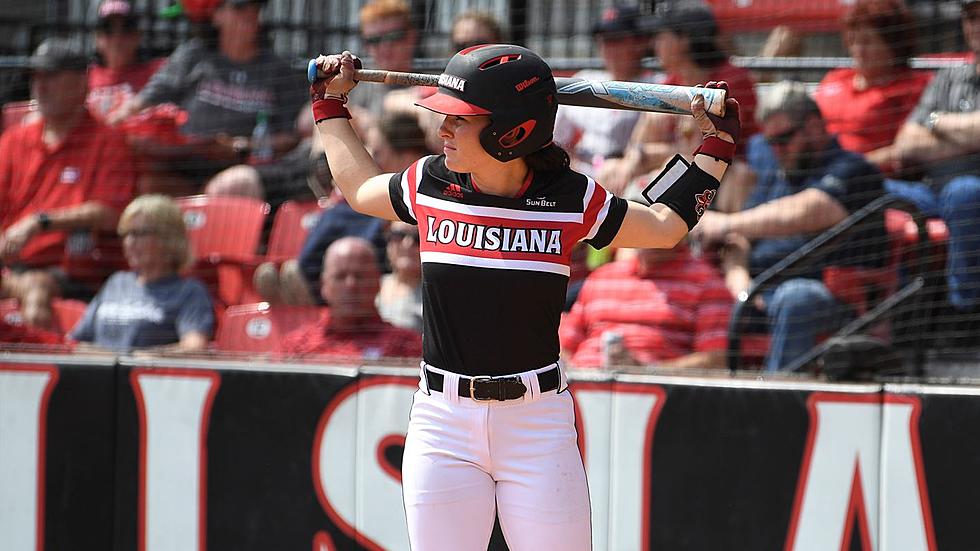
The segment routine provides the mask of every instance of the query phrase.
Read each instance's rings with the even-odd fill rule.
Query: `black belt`
[[[518,399],[524,396],[527,391],[527,387],[518,376],[488,377],[471,377],[459,376],[458,395],[478,401],[502,401]],[[537,373],[540,391],[545,392],[559,388],[560,380],[559,370],[557,366],[546,371]],[[424,370],[429,391],[443,392],[444,375],[426,368]]]

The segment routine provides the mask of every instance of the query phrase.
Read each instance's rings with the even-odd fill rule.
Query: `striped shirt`
[[[556,362],[559,354],[558,328],[568,282],[570,259],[574,244],[584,239],[597,249],[607,246],[616,235],[626,214],[626,202],[606,191],[592,179],[569,170],[529,175],[517,196],[510,198],[481,193],[468,175],[447,170],[444,156],[430,156],[413,163],[407,170],[392,177],[388,188],[395,211],[402,220],[419,226],[423,284],[423,357],[428,364],[460,374],[498,376],[530,370]]]
[[[563,349],[572,354],[569,362],[578,367],[598,367],[602,365],[602,334],[607,331],[622,333],[624,345],[637,361],[647,365],[697,352],[725,350],[727,343],[727,325],[733,300],[717,270],[704,261],[693,257],[682,245],[675,256],[655,266],[652,272],[644,277],[637,275],[638,260],[634,258],[605,265],[595,270],[586,280],[573,308],[562,320],[560,335]]]

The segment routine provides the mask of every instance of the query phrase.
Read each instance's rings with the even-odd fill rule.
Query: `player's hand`
[[[692,101],[691,108],[692,114],[704,138],[715,136],[733,143],[738,143],[741,133],[741,124],[739,116],[739,105],[736,99],[729,96],[726,100],[724,117],[719,117],[706,111],[705,102],[703,95],[696,95]],[[729,92],[728,84],[724,81],[709,81],[704,87],[723,89],[728,96]]]
[[[349,92],[356,86],[357,82],[354,78],[355,70],[361,68],[361,61],[349,51],[345,51],[341,54],[321,55],[314,60],[318,71],[329,76],[315,80],[310,87],[311,101],[326,99],[338,99],[346,104]]]

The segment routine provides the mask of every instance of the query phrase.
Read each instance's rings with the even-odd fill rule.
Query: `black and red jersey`
[[[508,198],[481,193],[468,175],[447,170],[444,156],[428,156],[412,164],[407,170],[393,176],[388,187],[394,210],[403,221],[419,226],[423,293],[423,357],[426,362],[438,368],[470,376],[499,376],[539,368],[559,360],[558,328],[568,282],[570,258],[573,246],[583,239],[598,249],[607,246],[617,234],[626,213],[626,201],[608,192],[590,178],[570,170],[530,174],[516,197]]]

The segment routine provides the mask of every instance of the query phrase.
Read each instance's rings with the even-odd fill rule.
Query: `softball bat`
[[[559,104],[599,108],[644,111],[678,114],[690,114],[690,104],[696,94],[704,95],[707,112],[724,117],[726,93],[723,89],[617,81],[599,81],[565,77],[555,77]],[[376,70],[357,69],[355,79],[360,82],[370,82],[411,86],[438,86],[439,75]],[[309,60],[307,75],[309,82],[329,76],[318,69],[315,60]]]

